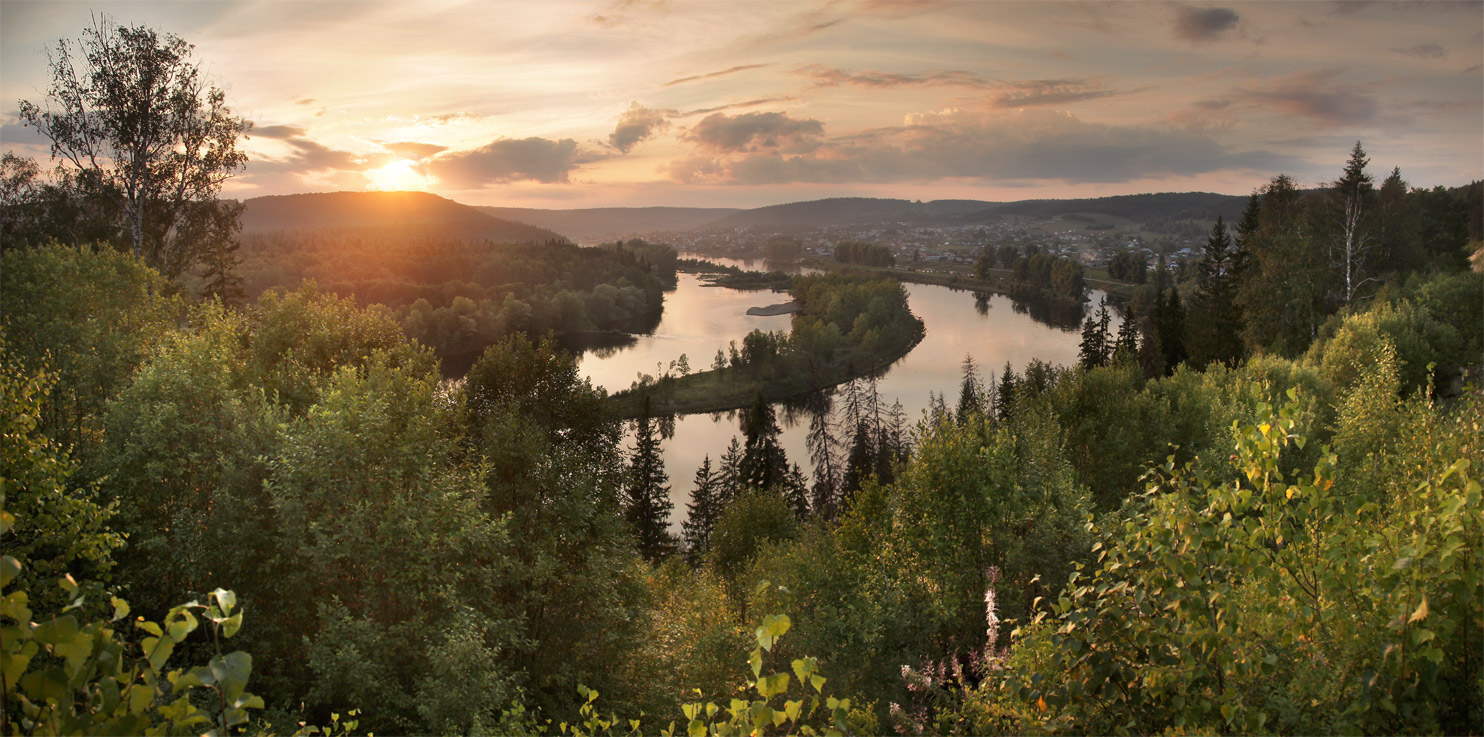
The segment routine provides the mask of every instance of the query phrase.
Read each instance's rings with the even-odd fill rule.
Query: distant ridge
[[[769,206],[737,212],[710,224],[712,228],[799,227],[903,222],[919,225],[970,225],[1012,215],[1046,218],[1069,214],[1105,214],[1142,222],[1161,220],[1214,220],[1218,215],[1230,220],[1239,219],[1247,197],[1196,192],[1129,195],[1090,199],[1052,200],[1030,200],[1006,203],[969,200],[940,200],[923,203],[897,199],[837,198]]]
[[[567,241],[563,235],[548,229],[494,217],[477,209],[430,193],[420,192],[336,192],[258,197],[247,200],[241,221],[244,233],[327,230],[384,232],[389,229],[400,234],[405,228],[423,236],[487,240],[499,242],[528,242]]]
[[[678,207],[594,208],[563,210],[482,206],[474,209],[497,218],[559,231],[580,242],[609,241],[634,235],[658,231],[688,230],[704,226],[740,211],[736,208],[690,208]]]

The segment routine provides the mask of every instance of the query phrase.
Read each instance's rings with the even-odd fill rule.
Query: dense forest
[[[120,169],[64,171],[54,180],[7,154],[0,254],[0,644],[4,734],[619,734],[1484,733],[1484,504],[1480,487],[1484,276],[1467,263],[1481,251],[1480,191],[1411,190],[1396,171],[1376,187],[1359,143],[1336,182],[1304,192],[1282,175],[1253,195],[1231,231],[1219,217],[1191,280],[1179,284],[1161,263],[1116,337],[1105,305],[1086,321],[1079,366],[1029,365],[986,378],[968,361],[957,394],[911,425],[864,378],[811,397],[808,470],[782,453],[774,411],[759,395],[739,417],[743,437],[696,473],[681,536],[670,535],[668,497],[654,406],[642,400],[629,448],[613,400],[591,386],[548,330],[601,328],[626,299],[638,315],[657,307],[675,252],[648,244],[495,246],[484,242],[354,234],[238,242],[240,207],[215,189],[243,163],[235,141],[248,128],[195,73],[181,39],[99,22],[82,42],[100,56],[144,48],[131,62],[183,81],[148,147],[95,131]],[[897,282],[828,274],[795,279],[790,289],[802,308],[788,336],[758,332],[712,366],[717,376],[805,373],[852,349],[872,355],[921,333]],[[22,103],[21,118],[66,151],[78,119]],[[492,340],[460,380],[445,380],[437,351]],[[1027,281],[1064,287],[1071,270],[1021,252]],[[58,106],[99,92],[59,72]]]

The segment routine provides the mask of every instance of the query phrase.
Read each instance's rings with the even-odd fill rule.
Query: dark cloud
[[[50,147],[51,141],[34,128],[15,122],[8,122],[0,126],[0,142],[7,146],[21,145]]]
[[[858,72],[816,64],[794,69],[793,73],[810,78],[816,87],[833,87],[849,85],[871,88],[887,88],[909,86],[951,86],[984,87],[987,82],[971,72],[960,70],[937,70],[919,74],[904,74],[869,70]]]
[[[1225,169],[1272,171],[1287,163],[1266,152],[1229,153],[1208,136],[1161,127],[1124,127],[1085,123],[1068,114],[1037,109],[1008,112],[988,109],[914,115],[907,126],[870,131],[860,135],[824,142],[807,152],[753,151],[707,155],[703,152],[672,162],[668,174],[677,181],[695,183],[726,183],[758,185],[796,183],[885,182],[958,178],[1003,184],[1047,180],[1074,183],[1118,183],[1158,177],[1195,175]]]
[[[546,183],[567,182],[569,175],[582,161],[576,142],[572,139],[555,140],[532,137],[523,139],[498,139],[478,149],[446,153],[430,161],[426,166],[428,171],[453,187],[465,189],[476,189],[491,184],[528,180]]]
[[[1236,27],[1239,22],[1239,15],[1228,8],[1199,8],[1188,6],[1180,6],[1176,8],[1176,15],[1174,27],[1176,36],[1192,43],[1203,43],[1213,41],[1226,32]]]
[[[1447,58],[1447,53],[1445,49],[1437,43],[1431,42],[1416,45],[1408,48],[1394,48],[1390,50],[1399,54],[1421,59],[1443,59]]]
[[[1082,79],[1048,79],[999,83],[995,85],[1004,90],[993,98],[993,105],[1004,108],[1017,108],[1059,105],[1122,94],[1124,92],[1108,89],[1102,81]]]
[[[1326,124],[1341,125],[1371,122],[1377,115],[1379,106],[1374,97],[1366,93],[1360,86],[1342,83],[1338,79],[1344,70],[1336,69],[1322,69],[1280,77],[1256,88],[1239,88],[1233,93],[1244,101],[1279,110],[1288,114],[1311,118]]]
[[[676,113],[672,110],[662,110],[647,108],[635,101],[619,118],[614,131],[609,137],[608,144],[624,153],[628,153],[632,147],[669,127],[668,117]]]
[[[689,82],[715,78],[753,69],[763,68],[769,65],[766,64],[750,64],[736,66],[720,71],[699,75],[690,76],[673,80],[662,85],[662,87],[669,87]]]
[[[268,125],[266,126],[256,126],[250,130],[249,136],[270,139],[284,139],[299,138],[305,136],[306,130],[300,127],[285,125]]]
[[[447,146],[417,142],[380,142],[383,148],[406,159],[417,160],[425,159],[448,150]]]
[[[684,136],[685,140],[692,141],[702,148],[718,152],[747,152],[765,149],[784,149],[792,151],[807,148],[823,133],[823,125],[819,120],[790,118],[786,113],[768,112],[764,113],[746,113],[731,117],[721,113],[711,114],[692,127]]]

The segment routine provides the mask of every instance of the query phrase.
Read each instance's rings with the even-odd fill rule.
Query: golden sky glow
[[[842,195],[1007,200],[1197,190],[1244,194],[1281,172],[1312,185],[1336,177],[1353,142],[1363,140],[1379,178],[1396,165],[1414,186],[1459,185],[1484,176],[1484,3],[1257,3],[761,2],[223,2],[108,3],[95,8],[124,24],[145,23],[187,39],[236,112],[254,120],[249,169],[227,186],[232,196],[369,188],[422,188],[468,203],[559,208],[622,205],[750,206]],[[45,147],[15,122],[16,100],[40,100],[46,86],[44,48],[59,38],[77,38],[94,8],[83,3],[0,0],[0,143],[45,159]]]

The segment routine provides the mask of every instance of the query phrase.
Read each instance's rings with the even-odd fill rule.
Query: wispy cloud
[[[809,78],[815,87],[837,87],[846,85],[880,89],[896,87],[949,86],[984,87],[990,83],[971,72],[962,70],[937,70],[916,74],[907,74],[868,70],[858,72],[817,64],[812,64],[793,70],[793,73]]]
[[[1370,122],[1378,115],[1379,107],[1376,98],[1367,92],[1363,86],[1341,82],[1342,69],[1330,68],[1302,72],[1280,77],[1255,87],[1239,88],[1233,94],[1244,101],[1275,109],[1291,115],[1310,118],[1322,123],[1333,125],[1345,125]]]
[[[700,75],[695,75],[672,80],[662,85],[662,87],[670,87],[690,82],[716,78],[729,75],[748,70],[762,68],[768,66],[767,64],[748,64],[735,66],[724,70]]]
[[[1447,59],[1447,52],[1442,46],[1435,42],[1422,43],[1406,48],[1392,48],[1390,51],[1403,55],[1421,59]]]
[[[1090,79],[1045,79],[995,83],[1001,92],[992,97],[994,106],[1004,108],[1016,108],[1054,106],[1124,94],[1129,91],[1110,89],[1102,80]]]

